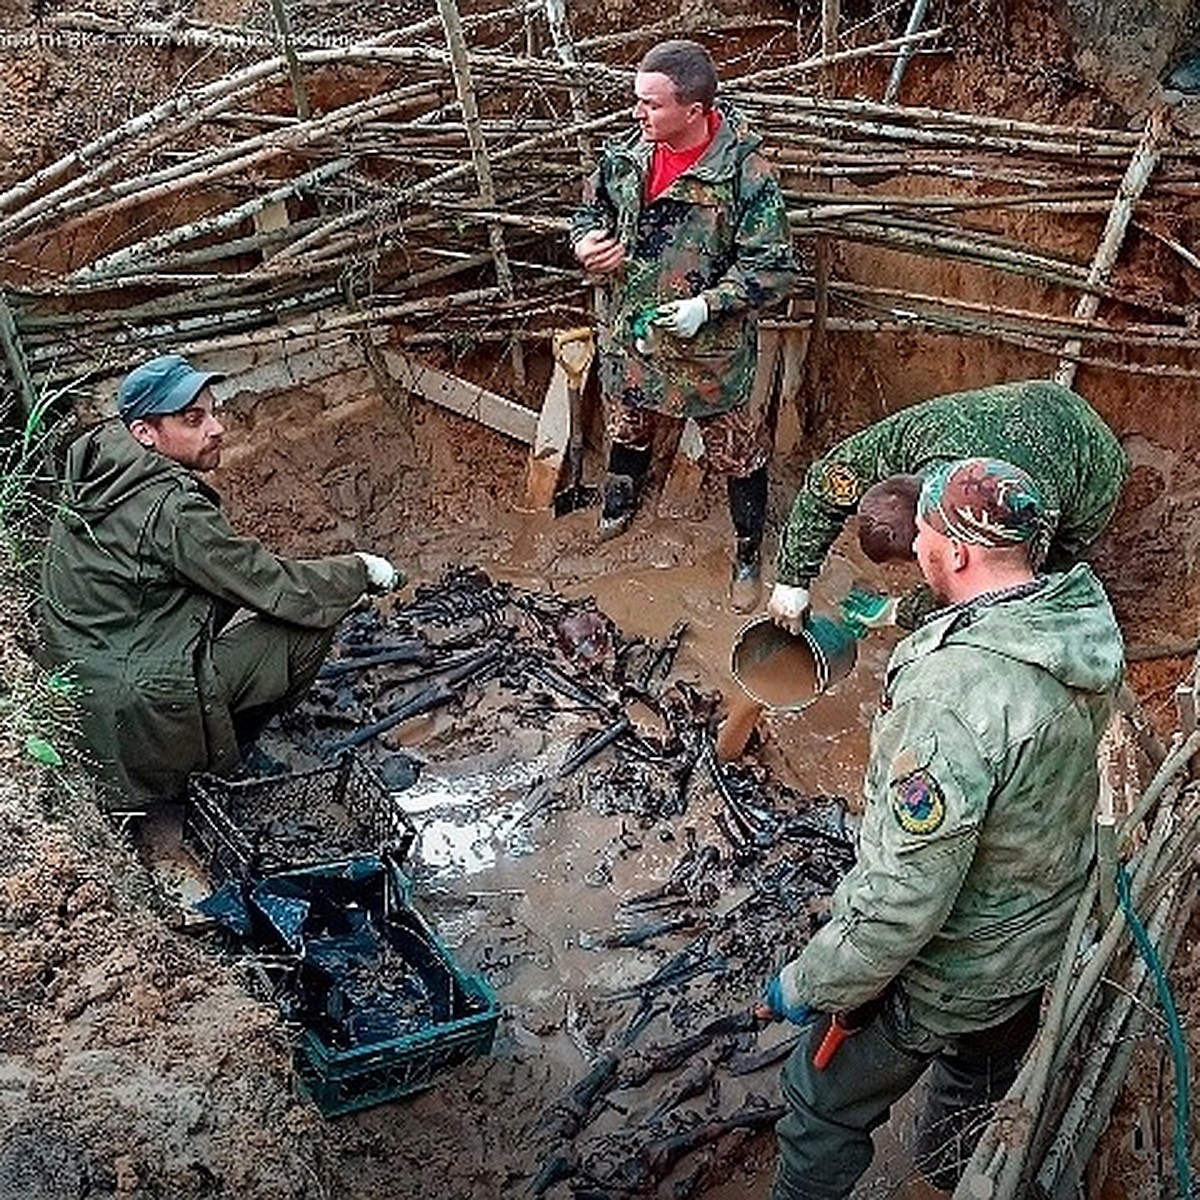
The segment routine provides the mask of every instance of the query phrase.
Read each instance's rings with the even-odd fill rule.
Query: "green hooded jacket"
[[[52,525],[42,570],[41,621],[44,646],[53,663],[69,666],[81,686],[83,736],[102,776],[130,806],[179,798],[189,770],[227,771],[239,765],[239,753],[228,708],[215,700],[211,642],[237,609],[244,608],[283,623],[315,630],[333,627],[367,590],[366,570],[355,554],[302,562],[275,556],[253,538],[236,535],[220,511],[216,494],[179,463],[139,445],[119,421],[108,421],[78,438],[68,451],[58,511]]]
[[[776,177],[760,150],[761,142],[732,107],[718,101],[722,119],[712,141],[698,162],[686,170],[652,203],[644,200],[653,147],[636,131],[605,146],[598,167],[585,186],[584,203],[573,216],[570,235],[573,245],[592,230],[606,230],[624,243],[628,260],[609,281],[600,317],[599,353],[602,390],[609,401],[655,410],[674,417],[707,417],[737,408],[747,401],[755,369],[758,310],[787,296],[797,275],[786,208]],[[654,351],[644,354],[636,348],[635,322],[666,302],[703,294],[711,314],[692,339],[657,336]]]
[[[936,397],[901,410],[848,437],[810,465],[779,542],[777,581],[790,586],[806,586],[819,574],[827,552],[868,488],[894,474],[923,475],[936,465],[962,458],[995,457],[1020,466],[1030,474],[1059,518],[1050,538],[1045,570],[1066,570],[1102,532],[1111,518],[1129,470],[1127,455],[1110,429],[1082,396],[1049,379],[1004,384]]]
[[[1043,577],[1035,591],[1001,593],[942,610],[896,647],[889,665],[880,710],[873,727],[857,862],[834,892],[831,919],[780,974],[786,1000],[830,1011],[847,1011],[881,994],[896,979],[907,993],[915,1019],[938,1035],[991,1027],[1014,1013],[1031,993],[1052,978],[1065,948],[1065,938],[1094,853],[1093,827],[1098,790],[1097,744],[1110,719],[1123,673],[1123,643],[1106,596],[1086,563],[1066,574]]]

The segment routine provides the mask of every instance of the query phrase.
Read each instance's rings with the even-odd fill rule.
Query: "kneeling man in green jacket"
[[[1042,990],[1055,974],[1094,853],[1094,813],[1098,795],[1097,744],[1109,721],[1124,670],[1122,639],[1107,598],[1089,567],[1081,562],[1062,574],[1036,575],[1030,560],[1047,504],[1029,475],[1016,466],[988,458],[945,463],[927,475],[918,497],[915,553],[925,579],[941,605],[892,654],[872,732],[857,862],[835,890],[830,919],[768,984],[758,1014],[786,1018],[806,1027],[782,1074],[788,1112],[777,1125],[781,1154],[772,1200],[837,1200],[848,1195],[872,1159],[871,1131],[886,1120],[892,1104],[930,1069],[928,1100],[918,1131],[915,1163],[940,1189],[953,1190],[993,1105],[1009,1087],[1037,1029]]]
[[[272,716],[299,701],[311,684],[331,644],[337,623],[364,595],[398,588],[405,579],[386,559],[362,551],[306,561],[278,557],[254,538],[237,535],[221,513],[217,494],[193,473],[214,469],[220,462],[223,434],[209,385],[221,375],[196,369],[178,354],[152,359],[126,376],[118,390],[118,416],[83,433],[70,445],[42,572],[41,621],[44,645],[51,662],[68,668],[79,685],[83,736],[112,808],[134,808],[181,799],[190,771],[234,772],[259,731]]]

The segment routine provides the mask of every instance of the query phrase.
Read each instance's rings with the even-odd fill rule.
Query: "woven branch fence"
[[[617,37],[574,40],[563,0],[545,0],[463,19],[451,0],[437,0],[437,10],[401,30],[314,50],[291,42],[281,4],[273,33],[181,25],[123,27],[79,13],[58,21],[120,46],[130,37],[202,56],[210,75],[0,191],[0,328],[7,382],[28,403],[48,386],[119,370],[165,346],[190,352],[295,341],[336,314],[338,328],[428,344],[433,333],[459,345],[499,337],[513,346],[589,317],[589,288],[564,243],[567,221],[601,140],[629,128],[630,60],[664,30],[652,26]],[[867,287],[835,269],[819,281],[807,275],[778,324],[805,327],[815,306],[836,328],[920,328],[998,340],[1061,358],[1060,374],[1068,383],[1078,362],[1153,375],[1195,377],[1196,321],[1171,278],[1199,264],[1177,232],[1200,188],[1200,139],[1182,135],[1159,113],[1140,131],[1052,125],[819,96],[813,85],[829,64],[937,48],[936,28],[798,61],[787,22],[736,22],[738,36],[757,48],[723,69],[723,91],[763,134],[780,171],[793,227],[802,250],[819,238],[896,254],[881,286]],[[898,287],[914,258],[963,267],[970,293],[933,295]],[[1154,271],[1115,270],[1130,228],[1145,234],[1166,261]],[[983,302],[1007,277],[1022,277],[1042,312]],[[1058,247],[1082,242],[1097,248],[1086,262]],[[1059,243],[1029,244],[1030,228]],[[728,34],[730,30],[703,26],[696,36]]]

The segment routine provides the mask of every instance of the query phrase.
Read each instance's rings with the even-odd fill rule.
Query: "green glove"
[[[840,608],[846,623],[856,638],[863,638],[870,630],[896,625],[897,598],[855,587],[841,601]]]
[[[636,350],[643,355],[653,354],[657,348],[658,342],[657,331],[652,327],[657,316],[657,310],[652,307],[640,311],[634,316],[631,322],[631,330],[634,335]]]

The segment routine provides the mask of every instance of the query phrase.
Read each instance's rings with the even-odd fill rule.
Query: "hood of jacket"
[[[1114,691],[1124,674],[1124,646],[1108,599],[1090,567],[1082,562],[1064,574],[1045,576],[1036,591],[1009,599],[984,597],[933,613],[919,629],[898,646],[888,669],[889,682],[904,665],[942,646],[969,646],[1041,668],[1068,688],[1099,694]]]
[[[119,419],[111,419],[82,434],[69,446],[60,497],[60,514],[65,523],[82,522],[93,527],[117,507],[148,488],[187,483],[207,489],[191,472],[167,457],[142,446],[132,437]]]

